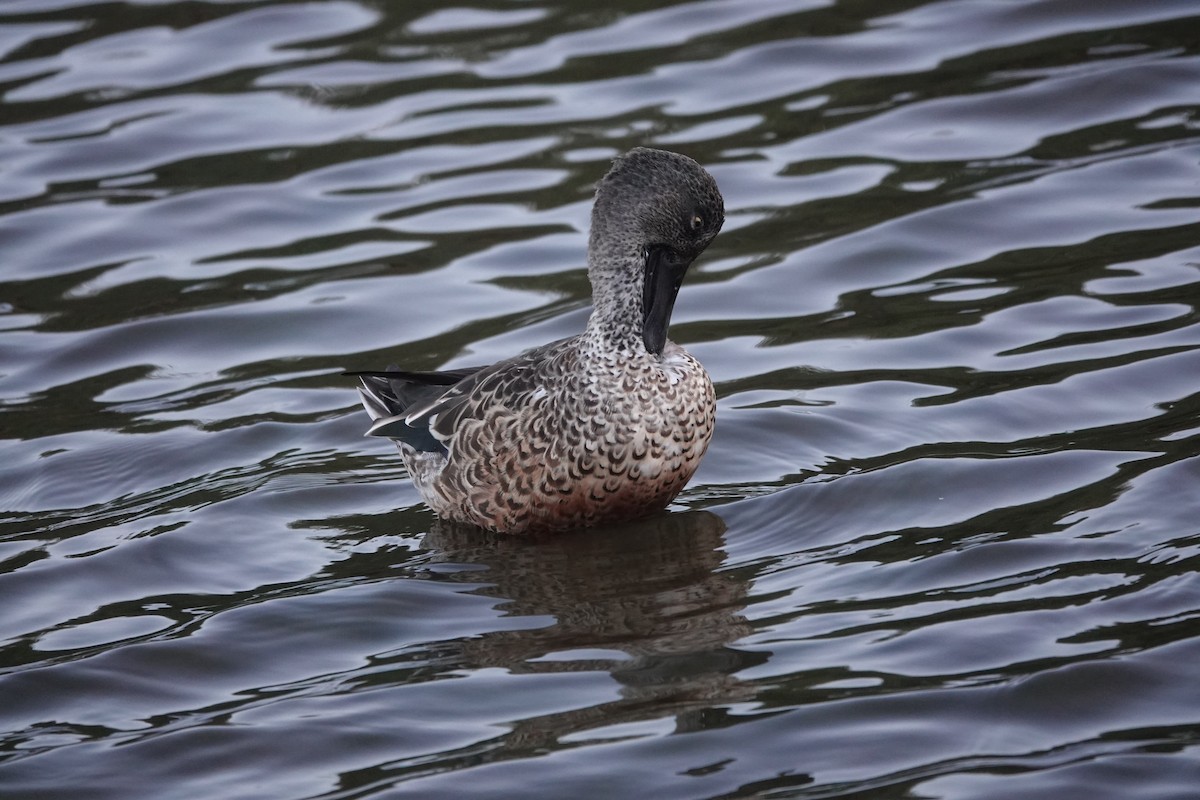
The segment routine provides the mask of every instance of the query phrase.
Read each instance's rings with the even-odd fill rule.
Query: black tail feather
[[[434,401],[451,387],[478,371],[480,367],[434,372],[412,372],[391,368],[380,371],[359,371],[342,373],[347,376],[360,378],[365,404],[374,418],[403,416],[409,408]],[[445,447],[433,437],[427,426],[418,421],[414,425],[402,424],[389,425],[389,431],[383,435],[403,441],[421,451],[445,451]]]

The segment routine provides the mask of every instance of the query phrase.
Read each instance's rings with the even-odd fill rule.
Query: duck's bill
[[[667,339],[667,333],[676,298],[686,272],[691,262],[669,248],[653,247],[647,251],[643,295],[643,339],[646,349],[653,354],[661,355]]]

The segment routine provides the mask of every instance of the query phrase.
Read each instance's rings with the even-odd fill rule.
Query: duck
[[[442,519],[505,534],[539,534],[614,525],[646,517],[666,509],[693,476],[713,436],[716,404],[713,384],[702,364],[666,336],[685,272],[718,234],[724,222],[724,201],[714,178],[691,157],[663,150],[639,147],[617,157],[596,188],[587,249],[587,270],[594,304],[583,333],[534,348],[488,366],[415,373],[397,368],[346,373],[358,378],[361,403],[373,421],[366,435],[394,439],[410,477],[425,503]]]

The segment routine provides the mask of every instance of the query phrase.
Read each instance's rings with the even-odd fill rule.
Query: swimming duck
[[[395,439],[411,477],[426,503],[442,518],[504,533],[519,534],[566,530],[638,519],[667,507],[693,475],[714,431],[715,397],[712,382],[700,363],[666,336],[678,290],[689,266],[716,236],[724,221],[723,199],[712,176],[691,158],[662,150],[637,148],[617,158],[597,187],[587,253],[588,275],[593,291],[593,311],[583,333],[535,348],[491,366],[426,373],[400,371],[358,372],[361,399],[374,422],[367,434]]]

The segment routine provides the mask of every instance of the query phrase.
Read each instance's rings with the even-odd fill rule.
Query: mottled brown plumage
[[[693,475],[713,433],[715,406],[713,386],[702,365],[665,337],[676,294],[686,269],[718,232],[724,220],[723,200],[711,176],[689,157],[640,147],[619,158],[597,188],[588,252],[588,272],[593,288],[594,309],[584,332],[484,368],[440,373],[360,372],[362,402],[375,421],[369,433],[396,439],[413,481],[430,507],[442,517],[506,533],[553,531],[635,519],[666,507]]]

